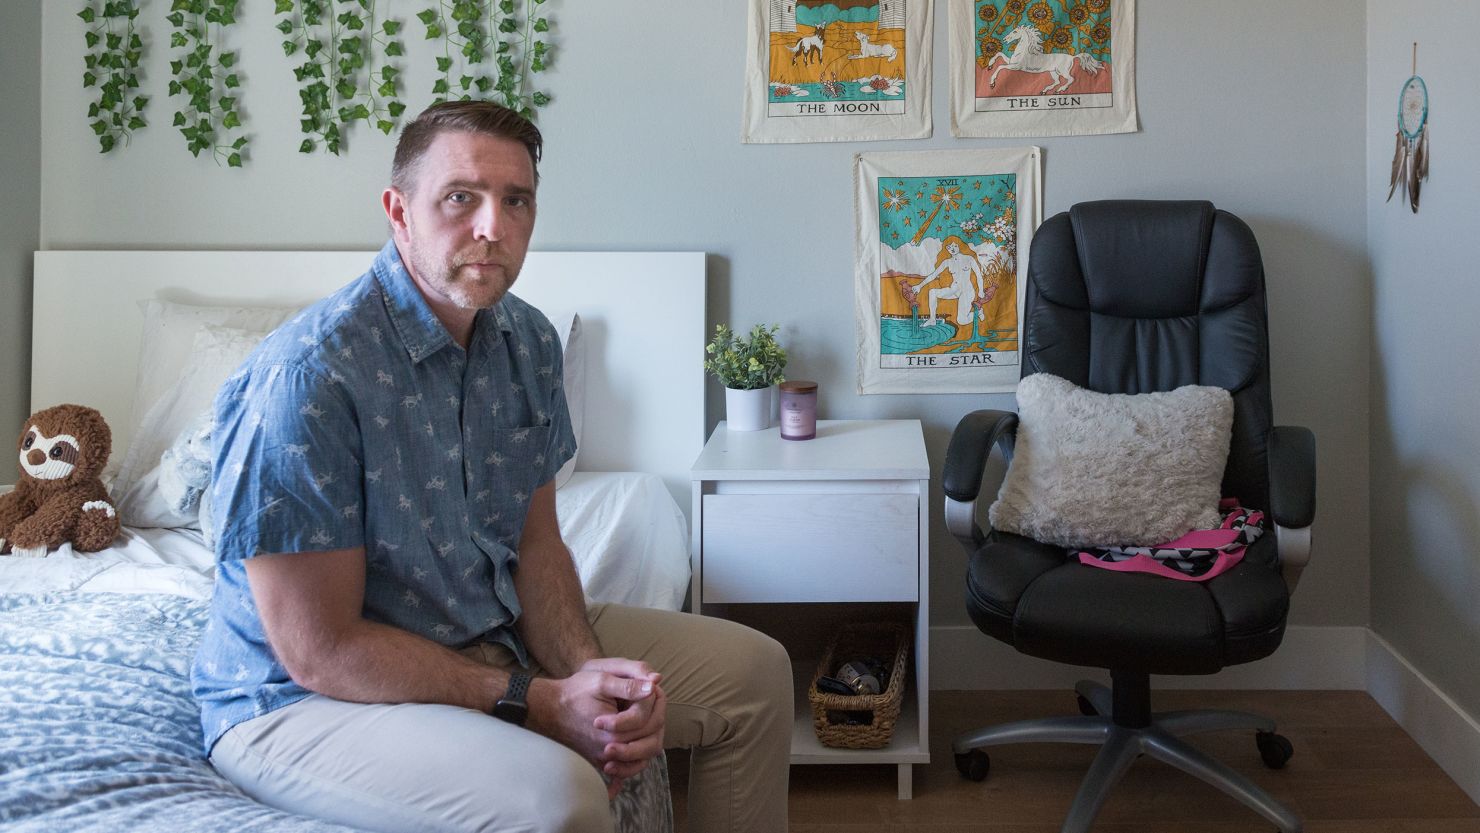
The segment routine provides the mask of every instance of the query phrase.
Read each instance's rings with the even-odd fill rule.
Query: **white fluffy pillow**
[[[1223,388],[1191,385],[1167,392],[1134,395],[1098,393],[1082,389],[1059,377],[1039,372],[1020,381],[1017,391],[1020,420],[1012,462],[988,517],[994,528],[1071,548],[1089,546],[1149,546],[1165,543],[1193,529],[1217,527],[1220,486],[1229,451],[1233,416],[1232,396]]]
[[[555,479],[557,489],[563,487],[575,471],[582,435],[584,413],[586,365],[585,348],[580,316],[574,313],[551,315],[549,319],[555,328],[561,343],[564,361],[563,385],[567,400],[574,435],[577,445],[576,453],[560,469]]]
[[[266,335],[265,331],[207,325],[199,327],[189,348],[188,359],[173,386],[168,387],[145,415],[130,444],[112,492],[123,524],[138,527],[196,527],[196,513],[180,514],[159,487],[160,467],[163,454],[204,410],[211,408],[216,392],[224,381],[247,357]]]
[[[293,308],[228,306],[201,306],[150,299],[139,304],[144,317],[134,408],[125,436],[131,438],[137,435],[149,411],[181,377],[189,360],[192,344],[203,326],[218,326],[265,333],[274,329],[297,311]],[[167,444],[175,439],[172,435],[163,441]]]

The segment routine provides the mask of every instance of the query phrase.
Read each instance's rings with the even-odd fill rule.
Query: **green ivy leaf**
[[[283,41],[282,45],[285,56],[291,56],[297,52],[298,44],[294,41]]]
[[[133,130],[141,129],[147,126],[144,119],[136,115],[130,118],[128,122],[128,129]]]
[[[386,135],[390,135],[395,126],[393,122],[382,119],[377,121],[377,127]]]
[[[439,72],[447,72],[450,70],[452,63],[452,59],[445,57],[437,57],[436,62],[437,68]]]
[[[502,13],[506,15],[510,15],[514,13],[514,4],[513,0],[500,0],[499,8]]]
[[[182,48],[187,46],[188,42],[185,35],[182,33],[176,32],[171,34],[170,45],[173,48]]]
[[[231,111],[226,113],[222,120],[222,125],[223,129],[229,129],[241,126],[239,117],[236,111]]]
[[[106,122],[100,119],[92,123],[91,126],[96,135],[101,136],[107,132],[108,126]]]
[[[445,79],[439,79],[435,81],[432,89],[433,95],[446,95],[449,91],[449,85]]]
[[[388,57],[398,57],[404,54],[403,48],[400,42],[396,41],[388,43],[385,47],[385,55]]]
[[[401,23],[395,20],[387,20],[382,25],[382,30],[386,36],[395,36],[400,31]]]
[[[550,96],[542,92],[537,91],[532,94],[532,100],[536,106],[542,107],[548,104],[551,100]]]
[[[534,31],[543,33],[549,31],[549,24],[547,19],[543,18],[537,18],[533,27]]]
[[[304,139],[298,149],[300,153],[309,154],[313,152],[315,148],[314,143],[312,139]]]
[[[234,89],[240,86],[239,77],[235,74],[231,74],[226,77],[223,82],[225,87]]]
[[[416,14],[416,17],[424,24],[429,27],[433,25],[437,18],[437,12],[433,9],[426,9]]]
[[[388,104],[387,109],[388,113],[394,118],[400,117],[407,107],[404,103],[397,101],[393,101]]]
[[[86,47],[90,49],[96,46],[100,42],[100,37],[95,32],[89,31],[85,33],[85,39]]]
[[[275,28],[284,35],[289,35],[293,32],[294,26],[291,20],[284,19],[277,24]]]
[[[107,153],[114,149],[116,145],[116,138],[109,133],[99,137],[100,149],[100,153]]]
[[[276,0],[275,14],[284,14],[291,13],[293,9],[293,0]]]
[[[433,25],[427,27],[426,39],[434,39],[442,37],[443,32],[440,26]]]
[[[227,163],[229,167],[243,167],[243,160],[242,155],[238,152],[234,152],[228,156]]]
[[[96,18],[96,14],[93,8],[87,7],[77,13],[77,16],[85,22],[90,24],[94,22]]]
[[[134,98],[133,103],[135,109],[140,111],[144,110],[147,106],[149,99],[147,96],[139,96]]]
[[[85,72],[83,75],[83,87],[91,87],[97,84],[97,76],[91,72]]]
[[[501,20],[498,27],[499,31],[505,33],[512,33],[517,31],[517,24],[515,20],[511,18],[506,18]]]

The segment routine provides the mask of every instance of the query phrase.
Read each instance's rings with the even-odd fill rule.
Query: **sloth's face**
[[[19,464],[28,475],[39,480],[61,480],[70,476],[75,469],[80,455],[79,444],[76,438],[67,434],[60,434],[54,437],[47,437],[40,429],[33,425],[28,430],[22,442],[19,454]]]

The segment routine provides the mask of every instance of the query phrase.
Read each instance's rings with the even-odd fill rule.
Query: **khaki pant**
[[[429,704],[368,705],[347,703],[316,695],[231,728],[212,749],[211,764],[256,800],[281,809],[374,831],[611,831],[612,825],[604,782],[594,767],[564,745],[473,710]],[[687,828],[696,833],[781,833],[787,829],[788,764],[793,704],[791,672],[787,654],[777,642],[753,630],[720,619],[613,605],[591,605],[588,614],[605,654],[643,660],[661,672],[668,699],[665,746],[692,749]],[[479,645],[464,651],[469,657],[501,667],[514,667],[512,656],[500,646]]]

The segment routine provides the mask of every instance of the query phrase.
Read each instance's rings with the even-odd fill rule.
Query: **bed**
[[[85,556],[63,547],[42,558],[0,557],[0,827],[10,830],[327,831],[346,828],[275,811],[251,800],[215,773],[201,756],[199,718],[188,686],[189,665],[208,610],[214,562],[198,509],[180,505],[172,488],[192,421],[253,340],[292,313],[365,271],[374,252],[91,252],[41,252],[36,255],[32,409],[72,401],[100,409],[114,430],[114,449],[107,473],[126,528],[112,548]],[[580,447],[574,464],[557,478],[560,521],[589,599],[678,610],[688,586],[687,471],[703,440],[704,255],[700,253],[531,253],[514,292],[547,312],[569,353],[566,380]],[[665,765],[661,761],[619,795],[616,810],[621,830],[671,830]],[[8,465],[0,469],[0,483],[15,477]]]

